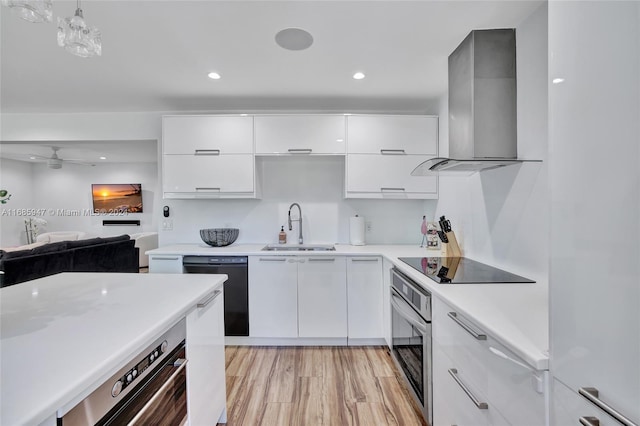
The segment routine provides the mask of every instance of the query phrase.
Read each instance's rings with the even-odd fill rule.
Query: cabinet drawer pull
[[[600,422],[598,418],[590,416],[586,416],[588,417],[580,417],[579,420],[580,424],[584,426],[600,426]]]
[[[404,192],[405,190],[405,188],[397,187],[382,187],[380,188],[381,192]]]
[[[289,154],[290,153],[297,154],[310,154],[312,153],[312,149],[288,149]]]
[[[349,259],[353,262],[377,262],[380,260],[376,258],[352,258],[354,259]]]
[[[288,259],[280,257],[279,257],[271,257],[267,258],[259,258],[259,261],[264,262],[284,262]]]
[[[198,191],[214,191],[218,192],[222,190],[221,189],[220,187],[196,187],[195,190]]]
[[[487,340],[487,336],[484,334],[480,334],[474,330],[468,325],[466,324],[458,317],[456,312],[450,312],[449,311],[448,316],[453,320],[476,339],[479,340]]]
[[[585,398],[590,402],[614,418],[620,423],[626,426],[639,426],[634,423],[616,410],[600,399],[599,398],[599,393],[598,389],[591,387],[583,387],[579,389],[578,393]]]
[[[334,258],[308,258],[309,262],[335,262],[336,259]]]
[[[179,260],[179,257],[175,256],[177,257],[153,257],[150,259],[155,260],[163,260],[172,261]]]
[[[452,377],[476,406],[479,409],[488,409],[488,404],[484,402],[480,402],[471,392],[467,387],[460,379],[457,375],[457,369],[452,368],[447,371]]]
[[[405,150],[403,149],[381,149],[380,152],[383,155],[400,155],[405,154]]]
[[[196,149],[195,151],[195,155],[213,155],[215,156],[220,155],[220,150],[218,149]]]
[[[216,290],[206,298],[197,303],[197,308],[202,308],[206,306],[212,301],[218,297],[222,292],[221,290]]]

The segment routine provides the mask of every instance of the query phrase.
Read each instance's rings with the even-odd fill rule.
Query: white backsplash
[[[287,229],[287,213],[290,205],[295,202],[301,205],[303,216],[303,238],[306,243],[349,243],[349,218],[357,214],[364,217],[371,226],[366,235],[366,244],[420,244],[421,239],[420,228],[423,214],[432,217],[435,206],[435,201],[407,200],[378,200],[344,199],[344,157],[282,157],[260,157],[256,160],[259,172],[257,178],[262,189],[261,200],[163,200],[163,204],[170,207],[173,230],[160,230],[160,245],[179,243],[202,243],[198,233],[200,228],[236,227],[240,229],[237,243],[276,243],[281,226],[285,226],[288,242],[296,244],[298,236],[298,222],[293,222],[293,232]],[[291,217],[298,218],[297,209],[293,209]]]

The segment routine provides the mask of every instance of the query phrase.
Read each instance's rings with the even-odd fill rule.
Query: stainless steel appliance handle
[[[289,154],[290,153],[297,154],[310,154],[312,153],[312,149],[288,149]]]
[[[131,426],[136,424],[146,413],[155,402],[170,386],[172,386],[175,379],[182,371],[186,366],[189,360],[185,360],[168,379],[162,386],[145,405],[128,424],[127,426]]]
[[[457,375],[457,369],[453,368],[447,370],[452,377],[476,406],[479,409],[488,409],[488,404],[484,402],[479,401]]]
[[[288,259],[287,258],[279,257],[270,257],[266,258],[259,258],[259,261],[270,262],[284,262]]]
[[[620,413],[615,409],[600,399],[599,398],[599,393],[598,389],[591,387],[583,387],[578,390],[579,394],[585,398],[590,402],[608,414],[620,423],[626,426],[638,426],[638,425]]]
[[[179,260],[179,258],[178,256],[174,257],[156,257],[154,256],[150,259],[157,260]]]
[[[195,151],[195,155],[220,155],[220,150],[218,149],[196,149]]]
[[[404,192],[405,190],[405,188],[397,187],[382,187],[380,188],[381,192],[386,192],[390,191],[397,192]]]
[[[197,303],[197,308],[202,308],[206,306],[212,301],[218,297],[222,292],[221,290],[216,290],[206,298]]]
[[[424,334],[428,334],[428,324],[423,321],[403,299],[395,294],[391,293],[391,303],[401,317],[411,324]]]
[[[580,417],[579,420],[580,424],[584,426],[600,426],[600,422],[598,418],[590,416],[585,416],[587,417]]]
[[[466,324],[461,320],[458,317],[456,312],[450,312],[449,311],[448,316],[453,320],[476,339],[479,340],[487,340],[487,336],[485,334],[481,334],[472,329],[469,325]]]
[[[381,149],[380,152],[383,155],[398,155],[405,154],[405,150],[403,149]]]
[[[195,190],[198,191],[221,191],[221,188],[219,187],[196,187]]]

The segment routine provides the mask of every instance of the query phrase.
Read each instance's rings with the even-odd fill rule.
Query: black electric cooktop
[[[528,279],[511,273],[464,257],[416,257],[406,258],[399,258],[399,259],[421,273],[438,283],[445,284],[520,283],[534,283],[536,282]]]

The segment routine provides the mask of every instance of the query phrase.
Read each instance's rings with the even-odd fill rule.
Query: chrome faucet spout
[[[302,227],[303,220],[302,217],[302,213],[300,205],[297,203],[292,203],[290,207],[289,206],[288,217],[288,222],[289,230],[292,230],[292,222],[295,221],[299,222],[299,236],[298,240],[299,244],[303,244]],[[291,210],[295,205],[298,209],[299,213],[299,219],[296,219],[292,220],[291,217]]]

